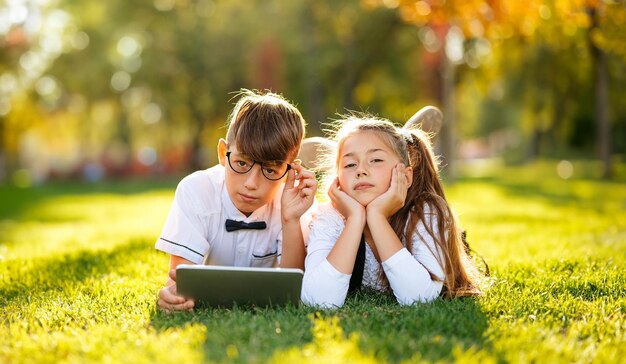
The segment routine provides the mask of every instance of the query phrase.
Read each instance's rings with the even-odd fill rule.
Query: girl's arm
[[[363,206],[340,190],[336,180],[329,190],[329,196],[338,210],[345,218],[345,224],[338,212],[329,205],[325,205],[314,218],[309,239],[308,250],[302,293],[302,299],[306,304],[325,307],[339,307],[343,305],[349,287],[349,283],[365,222],[365,212]]]
[[[388,221],[389,218],[403,207],[409,185],[403,164],[398,164],[392,169],[390,185],[387,191],[376,198],[367,205],[367,224],[381,261],[382,262],[386,260],[403,248],[403,245]]]
[[[319,205],[313,216],[310,234],[308,239],[307,254],[305,262],[305,270],[302,287],[301,298],[304,303],[308,305],[328,308],[339,307],[343,306],[348,289],[351,275],[340,272],[327,260],[328,256],[342,232],[344,225],[341,215],[329,204]]]
[[[281,199],[282,247],[282,254],[280,262],[280,267],[287,268],[304,268],[304,261],[306,253],[300,221],[301,216],[312,206],[317,188],[317,183],[314,173],[305,169],[298,164],[292,164],[292,170],[289,171]],[[294,185],[297,178],[298,184]],[[296,179],[296,172],[298,175]]]
[[[382,263],[384,271],[396,298],[401,305],[408,305],[418,302],[428,302],[437,298],[440,294],[443,287],[443,281],[445,274],[440,262],[435,255],[442,256],[433,239],[427,232],[424,222],[420,221],[412,239],[412,254],[405,248],[401,249],[394,255]],[[425,211],[425,215],[433,231],[437,236],[437,218]]]
[[[433,282],[427,270],[411,254],[402,244],[386,218],[380,215],[368,213],[367,223],[380,258],[382,265],[391,288],[398,302],[402,305],[408,305],[418,302],[422,302],[429,301],[437,297],[441,289],[441,283]],[[416,248],[422,242],[417,242],[412,245]]]
[[[428,302],[438,297],[443,286],[441,281],[432,279],[429,271],[442,280],[445,274],[435,256],[426,245],[436,251],[434,242],[421,222],[417,230],[419,234],[414,235],[413,242],[413,255],[404,247],[386,219],[377,219],[368,215],[367,222],[381,260],[383,269],[390,284],[392,290],[396,298],[401,305],[410,305],[416,302]]]
[[[327,259],[336,269],[345,274],[352,274],[353,269],[361,238],[366,221],[366,217],[365,208],[357,201],[348,195],[340,189],[338,180],[336,178],[329,190],[329,196],[335,207],[345,218],[345,226],[339,237],[328,255]]]
[[[420,253],[414,257],[404,246],[389,223],[388,219],[403,206],[408,188],[408,182],[403,171],[404,167],[400,164],[393,169],[389,190],[370,203],[367,207],[367,223],[382,264],[384,270],[393,292],[400,304],[407,305],[417,302],[430,301],[438,296],[442,287],[442,283],[431,279],[429,271],[422,265],[422,261],[428,262],[430,270],[433,266],[433,260],[436,267],[440,268],[434,255],[427,250],[421,249],[425,242],[414,240],[413,250]],[[418,236],[430,237],[421,222],[422,226],[417,228]],[[439,277],[443,278],[443,269],[437,269],[434,273]],[[428,243],[434,247],[434,241]]]

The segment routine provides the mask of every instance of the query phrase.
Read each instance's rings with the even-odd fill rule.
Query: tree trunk
[[[457,176],[456,163],[456,140],[455,89],[455,66],[445,55],[442,67],[444,68],[441,73],[442,77],[442,96],[444,115],[444,121],[441,136],[441,147],[444,160],[447,180],[453,183]]]
[[[5,135],[4,133],[5,117],[0,116],[0,184],[2,184],[8,176],[8,167],[6,164],[6,154]]]
[[[434,147],[434,151],[437,156],[441,158],[442,168],[442,173],[448,177],[448,173],[449,159],[453,136],[450,123],[453,111],[448,109],[450,103],[453,102],[453,95],[445,95],[454,89],[447,83],[455,81],[446,78],[447,69],[448,65],[446,60],[445,47],[446,36],[450,27],[446,24],[429,24],[440,44],[440,48],[434,52],[424,48],[421,56],[423,71],[421,75],[422,81],[421,89],[422,88],[427,99],[436,106],[440,107],[444,115],[443,124],[435,139]]]
[[[208,166],[203,165],[202,147],[204,124],[204,117],[200,111],[195,106],[194,102],[190,100],[188,104],[193,119],[192,126],[194,130],[190,153],[190,161],[189,159],[186,172],[191,172],[207,168]]]
[[[535,124],[530,143],[530,147],[527,154],[526,158],[526,162],[531,162],[536,160],[539,156],[541,148],[542,137],[542,133],[539,126],[536,122]]]
[[[314,17],[315,11],[315,2],[310,2],[304,8],[305,10],[302,15],[303,19],[302,24],[304,33],[309,35],[304,37],[307,59],[309,60],[307,64],[306,71],[307,75],[305,81],[307,91],[308,109],[305,117],[309,127],[309,131],[313,131],[314,134],[320,134],[322,130],[321,124],[325,118],[323,113],[324,107],[323,103],[324,97],[321,80],[319,76],[320,73],[318,65],[319,54],[317,44],[314,36],[315,32],[315,21]]]
[[[589,29],[588,36],[588,40],[593,63],[594,77],[594,117],[597,129],[597,146],[603,166],[602,178],[607,179],[611,178],[613,173],[611,159],[611,147],[610,126],[608,118],[608,111],[609,107],[608,96],[608,71],[606,61],[606,55],[604,51],[596,46],[592,38],[593,30],[599,27],[598,8],[594,7],[589,7],[588,12],[592,25]]]
[[[387,14],[385,20],[380,22],[380,27],[361,35],[353,34],[349,44],[345,44],[345,52],[343,73],[341,76],[343,80],[342,99],[343,105],[346,109],[353,110],[357,108],[357,104],[354,98],[354,90],[361,81],[368,70],[384,61],[386,56],[389,52],[389,48],[393,43],[393,38],[402,23],[396,14]],[[360,50],[360,54],[355,54]]]
[[[127,112],[123,106],[117,119],[117,133],[116,135],[121,147],[121,153],[122,155],[120,160],[115,160],[113,167],[113,172],[115,176],[120,177],[118,176],[126,177],[134,171],[132,171],[133,155],[133,141],[129,118]]]

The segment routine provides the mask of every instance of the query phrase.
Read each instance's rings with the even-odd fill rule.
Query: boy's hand
[[[299,164],[291,163],[292,168],[288,173],[281,199],[282,221],[287,222],[297,220],[311,207],[314,201],[318,183],[313,172],[305,169]],[[295,183],[296,179],[298,182],[297,187]]]
[[[192,299],[188,299],[184,297],[177,295],[176,288],[176,269],[171,269],[169,272],[169,276],[170,280],[167,281],[169,285],[163,288],[159,292],[158,299],[157,303],[160,309],[167,312],[187,310],[187,311],[191,311],[196,303]]]
[[[388,218],[401,209],[404,205],[409,186],[407,178],[404,171],[405,169],[404,164],[400,163],[393,167],[391,175],[391,181],[388,190],[376,198],[368,204],[366,210],[368,216],[373,215],[381,215]]]
[[[365,207],[356,200],[340,189],[338,177],[334,179],[328,191],[328,194],[334,207],[346,220],[350,218],[357,218],[361,221],[365,222],[365,214],[366,212]]]

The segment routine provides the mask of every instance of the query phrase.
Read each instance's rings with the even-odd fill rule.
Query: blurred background
[[[81,1],[75,0],[0,0],[0,183],[26,187],[58,180],[98,181],[116,178],[176,176],[216,164],[215,148],[233,104],[233,93],[241,88],[274,90],[296,104],[308,121],[308,136],[323,135],[324,122],[347,110],[367,111],[400,123],[427,104],[442,108],[446,119],[436,145],[445,160],[447,177],[452,179],[462,173],[461,165],[497,160],[516,165],[543,158],[558,161],[557,172],[563,179],[572,176],[573,160],[590,160],[597,164],[597,177],[611,178],[626,152],[626,2],[595,0],[430,0],[416,1],[394,0],[134,0]]]

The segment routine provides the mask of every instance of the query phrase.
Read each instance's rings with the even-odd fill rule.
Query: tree
[[[468,49],[468,45],[477,44],[474,40],[484,39],[495,48],[511,41],[523,42],[535,45],[545,43],[552,45],[565,42],[580,41],[585,33],[594,64],[595,98],[595,119],[598,126],[598,137],[597,144],[601,151],[601,157],[604,163],[604,177],[610,176],[611,167],[610,158],[610,146],[608,114],[607,75],[605,52],[611,52],[618,56],[626,53],[624,41],[626,34],[623,25],[626,18],[626,10],[622,2],[593,0],[554,0],[549,2],[535,1],[520,2],[495,0],[487,1],[469,1],[401,0],[392,4],[396,6],[405,21],[425,29],[434,29],[429,38],[431,44],[425,43],[426,47],[443,54],[436,70],[443,82],[451,82],[450,69],[451,54],[445,51],[450,29],[461,29],[465,42],[465,53],[459,61],[470,66],[478,64],[470,56],[478,50]],[[448,142],[444,152],[449,164],[454,151],[450,146],[454,144],[454,129],[451,93],[442,92],[440,101],[444,106],[444,112],[448,114],[447,129],[442,131]],[[391,4],[376,0],[364,1],[369,5]],[[543,29],[557,32],[548,35]],[[443,87],[444,90],[453,90],[453,87]]]
[[[0,25],[0,88],[0,182],[20,162],[16,159],[19,141],[19,136],[23,131],[36,124],[41,128],[40,108],[55,103],[59,95],[58,84],[54,78],[44,77],[47,70],[58,57],[78,44],[65,41],[75,36],[72,17],[66,12],[57,8],[57,1],[27,3],[19,2],[8,2],[3,9],[4,14],[3,19],[4,23]],[[35,103],[33,95],[36,92],[44,103]]]

